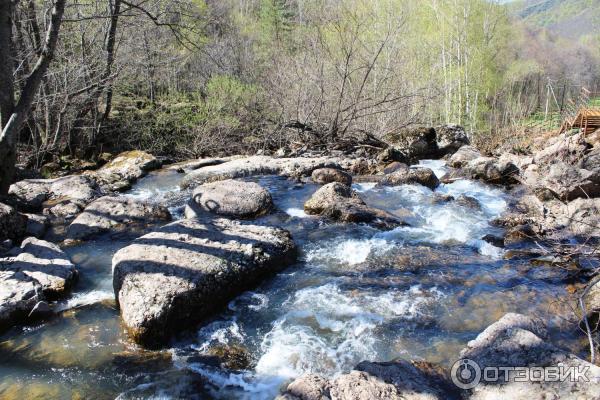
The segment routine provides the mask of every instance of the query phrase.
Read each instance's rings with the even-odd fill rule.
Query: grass
[[[538,128],[548,130],[559,128],[562,122],[562,118],[559,112],[549,112],[547,116],[544,112],[538,112],[526,118],[518,125],[525,127],[532,128]]]

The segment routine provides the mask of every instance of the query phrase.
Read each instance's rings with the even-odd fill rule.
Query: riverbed
[[[255,222],[289,229],[300,249],[299,261],[252,290],[239,296],[217,315],[177,337],[163,351],[142,350],[126,337],[114,299],[111,268],[112,255],[139,235],[139,231],[106,235],[66,249],[81,275],[72,295],[56,305],[57,316],[38,326],[15,327],[0,337],[0,397],[7,399],[62,398],[115,399],[166,398],[272,399],[286,382],[308,371],[330,376],[349,371],[361,360],[386,361],[397,358],[420,359],[450,367],[466,343],[508,311],[538,316],[547,321],[553,341],[580,355],[586,345],[573,322],[564,270],[531,259],[535,256],[503,249],[482,240],[485,235],[502,235],[502,230],[489,224],[508,208],[512,195],[501,188],[465,179],[439,186],[435,192],[418,184],[379,188],[368,182],[353,185],[367,204],[404,217],[410,210],[409,226],[384,231],[362,224],[338,224],[304,214],[303,203],[320,187],[309,182],[301,183],[281,177],[267,176],[250,179],[271,191],[276,210]],[[178,184],[183,175],[170,169],[150,173],[124,195],[166,204],[175,218],[182,218],[189,192],[181,191]],[[214,348],[232,348],[245,354],[248,362],[241,368],[224,368],[209,355]],[[479,209],[452,202],[438,201],[441,194],[457,197],[464,194],[479,200]],[[442,161],[421,161],[442,177],[446,168]],[[529,242],[516,250],[527,250],[537,245]]]

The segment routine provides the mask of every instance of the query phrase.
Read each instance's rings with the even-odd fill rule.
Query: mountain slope
[[[546,28],[559,35],[571,38],[578,38],[585,35],[592,34],[592,35],[600,33],[600,0],[522,0],[513,2],[509,5],[515,14],[529,23],[533,25]]]

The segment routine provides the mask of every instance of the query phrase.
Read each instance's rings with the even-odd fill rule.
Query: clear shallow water
[[[464,344],[505,313],[513,311],[542,316],[550,322],[554,337],[577,351],[576,329],[559,316],[569,312],[557,299],[567,296],[561,273],[543,266],[534,267],[528,260],[503,260],[503,251],[480,240],[486,234],[502,233],[489,225],[489,221],[503,212],[510,198],[502,190],[466,180],[439,187],[436,192],[457,196],[465,194],[480,200],[481,211],[451,203],[435,203],[433,191],[416,185],[380,189],[366,183],[354,185],[368,204],[396,213],[412,212],[412,226],[383,232],[367,226],[330,223],[304,214],[302,205],[319,186],[308,184],[298,184],[276,176],[255,179],[270,190],[278,210],[256,222],[289,228],[301,250],[300,261],[255,289],[234,299],[220,314],[177,339],[162,352],[143,351],[126,338],[112,297],[111,256],[133,238],[126,235],[108,236],[67,250],[80,271],[80,280],[72,296],[58,305],[62,311],[50,321],[39,326],[15,328],[0,338],[0,398],[185,398],[266,399],[274,397],[282,384],[306,371],[332,375],[349,370],[363,359],[385,361],[396,358],[423,359],[445,365],[453,364]],[[189,194],[178,190],[177,184],[182,175],[171,172],[158,172],[143,179],[126,195],[167,203],[177,217]],[[251,364],[243,371],[228,370],[208,361],[201,355],[223,345],[247,350]],[[443,162],[424,162],[440,175],[444,173]]]

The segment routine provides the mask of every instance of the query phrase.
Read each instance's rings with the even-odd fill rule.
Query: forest
[[[600,76],[600,33],[592,31],[573,39],[521,19],[508,5],[485,0],[387,0],[375,2],[364,0],[214,0],[59,1],[2,1],[1,98],[3,169],[14,162],[27,168],[39,168],[66,155],[83,159],[95,159],[102,153],[136,148],[179,159],[219,154],[270,152],[286,146],[327,147],[330,143],[365,133],[380,139],[414,124],[456,123],[493,145],[527,118],[549,106],[554,111],[583,86],[595,87]],[[6,127],[14,111],[19,125],[8,134]],[[12,179],[4,175],[2,186],[5,190]]]

